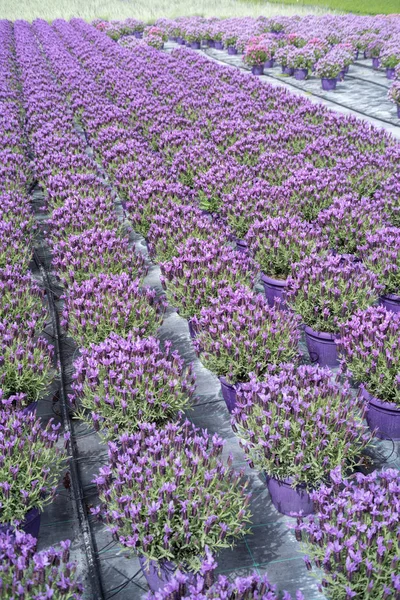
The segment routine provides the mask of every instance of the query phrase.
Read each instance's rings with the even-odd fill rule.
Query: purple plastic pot
[[[253,65],[251,71],[253,75],[260,76],[264,74],[264,65]]]
[[[24,521],[19,527],[26,533],[31,535],[37,539],[39,534],[41,520],[41,516],[40,512],[38,508],[33,508],[26,513],[26,517]],[[5,523],[0,525],[0,532],[4,532],[4,533],[13,531],[14,527],[10,524]]]
[[[223,42],[218,40],[216,40],[215,43],[215,49],[222,50],[224,47]]]
[[[225,377],[221,376],[219,378],[221,385],[221,389],[223,398],[229,411],[231,414],[236,405],[236,387],[228,383]]]
[[[135,31],[134,34],[135,38],[140,39],[144,38],[143,37],[143,32],[139,31]]]
[[[199,41],[195,41],[190,43],[190,47],[193,49],[200,49],[200,43]]]
[[[294,72],[294,69],[287,66],[283,66],[282,64],[281,69],[283,74],[287,74],[288,75],[293,76]]]
[[[274,59],[269,59],[271,60],[267,60],[264,65],[264,68],[273,68],[274,66]]]
[[[238,52],[235,46],[228,46],[227,49],[229,55],[237,55]]]
[[[400,120],[400,104],[397,104],[397,115]]]
[[[308,69],[294,69],[294,76],[296,80],[303,80],[307,79],[308,73]]]
[[[372,58],[372,65],[373,69],[379,69],[380,65],[380,59],[378,58]]]
[[[308,515],[314,513],[314,506],[309,493],[304,487],[300,486],[293,488],[291,485],[291,479],[280,480],[270,477],[266,473],[266,479],[267,485],[271,498],[272,502],[277,510],[281,513],[290,516],[291,513],[301,513],[304,515]]]
[[[178,44],[183,45],[185,44],[185,40],[181,37],[179,35],[176,39],[176,41]]]
[[[215,46],[215,41],[211,39],[207,40],[207,46],[210,48],[214,48]]]
[[[386,309],[391,311],[395,313],[400,313],[400,296],[395,294],[387,294],[389,295],[384,295],[380,297],[379,301],[381,305],[385,307]]]
[[[330,91],[336,89],[337,81],[337,79],[335,78],[322,78],[321,81],[322,85],[322,89],[326,91]]]
[[[159,563],[155,561],[149,561],[148,568],[146,568],[146,560],[143,556],[139,556],[140,565],[148,585],[153,592],[156,592],[164,587],[173,577],[176,570],[176,566],[174,563],[167,561],[163,561]],[[189,582],[193,584],[195,581],[195,574],[189,574]]]
[[[29,404],[20,411],[24,414],[35,414],[37,410],[38,402],[34,402]]]
[[[382,439],[390,439],[394,441],[400,441],[400,408],[397,404],[389,402],[383,402],[370,394],[362,384],[360,387],[362,397],[365,399],[368,404],[368,409],[366,415],[367,422],[371,430],[376,430],[376,436]]]
[[[310,358],[313,363],[317,363],[321,366],[336,367],[339,363],[337,353],[337,347],[335,341],[339,336],[331,333],[314,331],[311,327],[305,325],[305,334],[307,347],[310,355]]]
[[[386,75],[387,79],[392,80],[395,78],[395,69],[393,68],[386,68]]]
[[[197,334],[193,323],[191,319],[189,319],[188,322],[189,333],[191,338],[194,340]]]
[[[285,292],[287,284],[287,280],[280,280],[272,278],[268,276],[261,272],[261,281],[264,287],[264,291],[268,302],[268,305],[272,307],[275,305],[277,297],[280,301],[280,308],[285,308]]]
[[[343,70],[345,74],[348,74],[350,69],[350,65],[346,65],[344,68],[344,70]]]
[[[236,239],[236,250],[246,253],[248,252],[248,245],[245,240],[240,239]]]
[[[357,60],[358,60],[359,56],[359,52],[357,49],[354,54],[354,59]]]

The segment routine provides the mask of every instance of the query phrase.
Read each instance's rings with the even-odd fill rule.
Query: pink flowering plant
[[[234,286],[220,292],[218,297],[210,301],[210,307],[201,309],[200,315],[193,317],[192,323],[197,335],[193,343],[204,366],[219,376],[224,376],[230,384],[247,381],[251,373],[261,377],[267,370],[269,365],[289,361],[295,361],[299,359],[298,345],[300,334],[298,317],[269,306],[263,295],[254,293],[244,286]]]
[[[182,423],[170,423],[161,429],[154,424],[140,423],[138,432],[121,438],[118,445],[109,441],[108,452],[109,464],[101,468],[94,481],[97,485],[101,504],[92,512],[102,517],[122,545],[146,559],[161,562],[172,561],[176,568],[199,573],[207,546],[213,555],[223,548],[233,547],[235,541],[245,533],[251,515],[247,506],[250,499],[246,492],[247,482],[243,480],[243,474],[235,472],[231,469],[232,457],[225,463],[222,459],[224,440],[216,434],[211,437],[206,431],[195,428],[188,420]]]
[[[29,598],[33,600],[43,600],[48,597],[54,600],[83,600],[83,587],[77,575],[77,564],[70,561],[70,550],[71,544],[70,540],[61,541],[59,548],[51,547],[45,550],[37,551],[37,539],[19,530],[13,532],[0,533],[0,565],[2,592],[4,598],[16,598],[14,590],[18,590],[19,598]]]
[[[165,41],[167,41],[168,37],[166,33],[160,28],[155,26],[151,26],[144,29],[143,34],[143,39],[148,45],[153,47],[157,49],[162,49]]]
[[[363,423],[364,401],[353,396],[347,383],[343,386],[333,381],[330,369],[307,365],[297,367],[292,364],[285,364],[272,371],[261,382],[254,375],[249,382],[242,384],[237,393],[237,403],[232,415],[232,426],[237,433],[250,465],[279,480],[291,479],[293,486],[301,485],[310,490],[317,488],[328,478],[330,470],[338,466],[351,470],[359,463],[363,449],[370,443],[371,435]]]
[[[338,333],[340,325],[345,322],[359,309],[365,309],[376,302],[382,290],[375,274],[368,270],[360,263],[354,262],[351,258],[329,255],[323,257],[312,255],[292,266],[292,273],[288,279],[286,301],[293,311],[301,316],[304,323],[316,331]]]
[[[382,599],[397,598],[400,591],[399,563],[400,549],[398,525],[398,517],[400,509],[400,475],[398,469],[389,469],[367,475],[359,473],[347,480],[338,466],[331,473],[331,481],[312,494],[315,508],[315,516],[311,515],[308,520],[299,520],[296,529],[296,538],[303,543],[303,548],[307,555],[304,560],[308,569],[312,570],[312,563],[323,572],[322,587],[331,600],[350,600],[359,598]]]
[[[41,422],[34,414],[23,411],[13,411],[1,409],[0,414],[0,523],[17,525],[23,523],[28,512],[35,508],[41,510],[51,502],[55,494],[65,459],[65,454],[57,445],[61,424],[55,425],[51,419],[44,428]]]
[[[384,402],[394,402],[400,406],[400,377],[399,373],[400,355],[400,315],[387,310],[382,306],[373,306],[365,310],[358,311],[345,323],[341,327],[341,334],[338,343],[338,351],[342,359],[343,368],[348,370],[355,382],[363,384],[369,393]]]
[[[248,44],[246,46],[243,58],[244,63],[250,66],[262,65],[268,60],[272,58],[274,49],[271,43],[263,37],[261,36],[259,37],[255,37],[249,40]]]
[[[194,376],[191,367],[186,368],[182,359],[176,351],[172,351],[170,342],[166,342],[163,351],[159,341],[151,337],[143,339],[129,334],[125,339],[113,333],[104,342],[84,350],[74,364],[74,369],[71,401],[77,408],[76,414],[81,419],[92,426],[108,439],[115,439],[123,433],[134,433],[142,422],[154,422],[160,425],[174,418],[189,406],[194,392]]]

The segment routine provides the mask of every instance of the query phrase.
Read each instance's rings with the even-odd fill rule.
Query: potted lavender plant
[[[189,238],[178,248],[177,255],[166,263],[161,263],[161,281],[166,291],[168,301],[177,307],[181,316],[189,319],[200,312],[201,308],[209,305],[212,298],[217,297],[222,290],[229,285],[243,284],[253,287],[257,273],[257,267],[254,261],[248,258],[242,253],[237,252],[228,246],[223,246],[218,239],[214,240],[205,240],[193,238]]]
[[[176,256],[178,247],[190,237],[206,240],[216,239],[220,239],[221,246],[228,235],[227,228],[223,223],[209,220],[208,216],[204,215],[202,211],[196,207],[191,205],[175,205],[169,209],[165,208],[162,213],[155,215],[147,235],[149,253],[159,262],[166,262],[171,260],[173,256]]]
[[[386,308],[395,312],[400,313],[400,228],[394,227],[385,227],[366,235],[366,244],[359,249],[360,255],[366,267],[377,275],[379,283],[384,287],[384,293],[380,298],[380,303]]]
[[[382,290],[375,274],[365,268],[361,263],[356,263],[349,257],[329,255],[323,258],[313,255],[292,266],[292,274],[288,279],[286,299],[289,306],[302,317],[305,327],[306,340],[311,359],[321,365],[334,366],[338,365],[336,342],[339,332],[340,324],[345,322],[358,309],[364,309],[376,302]]]
[[[75,281],[79,283],[100,273],[117,274],[124,272],[134,277],[142,277],[146,272],[143,255],[134,252],[127,237],[121,237],[113,231],[93,228],[88,230],[81,234],[69,236],[67,240],[61,240],[52,247],[53,265],[64,285],[69,285]]]
[[[131,433],[136,430],[141,422],[154,422],[161,424],[172,419],[189,405],[194,392],[194,377],[191,367],[186,368],[178,353],[171,350],[171,342],[166,342],[164,352],[161,348],[159,341],[152,337],[145,339],[136,338],[130,333],[125,339],[113,333],[104,342],[84,350],[74,364],[72,401],[78,407],[77,416],[84,421],[92,425],[108,439],[114,439],[124,432]]]
[[[304,558],[307,568],[311,570],[313,561],[316,567],[323,570],[322,585],[330,599],[335,600],[398,598],[400,584],[399,579],[399,546],[398,531],[400,504],[400,475],[398,470],[390,469],[368,475],[357,474],[355,478],[346,480],[338,468],[331,473],[331,481],[312,494],[316,513],[306,521],[299,522],[296,528],[296,538],[303,543],[304,550],[309,555]]]
[[[236,473],[231,468],[231,456],[227,465],[221,459],[224,442],[217,434],[211,438],[206,432],[195,428],[188,420],[183,423],[170,423],[160,430],[155,424],[141,423],[137,433],[120,438],[120,446],[109,442],[109,465],[102,467],[94,481],[97,485],[101,503],[92,512],[104,519],[122,545],[138,553],[143,571],[151,589],[155,591],[164,586],[178,568],[193,574],[200,570],[206,545],[214,555],[219,549],[233,546],[235,540],[245,532],[250,516],[247,506],[250,499],[246,494],[247,483],[242,480],[242,473]]]
[[[231,583],[226,576],[219,575],[217,579],[214,572],[218,565],[207,547],[206,549],[206,558],[202,564],[199,574],[193,583],[187,573],[178,570],[170,581],[156,593],[151,592],[146,596],[146,600],[236,600],[240,599],[245,600],[291,600],[291,596],[285,591],[282,596],[277,592],[276,587],[269,582],[267,575],[260,576],[254,572],[249,576],[236,578]],[[296,591],[296,600],[305,600],[302,592]]]
[[[316,221],[327,235],[329,239],[332,250],[336,253],[341,254],[352,255],[356,254],[358,247],[364,243],[366,234],[374,231],[385,224],[386,215],[376,211],[374,204],[369,198],[359,198],[352,194],[335,199],[330,206],[320,212]]]
[[[267,371],[269,365],[283,362],[296,361],[299,357],[298,345],[300,334],[299,325],[301,320],[295,315],[290,315],[275,308],[271,308],[261,294],[255,294],[243,285],[221,291],[217,299],[212,299],[209,308],[203,308],[198,316],[193,317],[192,324],[196,334],[194,345],[204,366],[216,374],[221,381],[222,393],[229,411],[232,412],[235,405],[237,384],[247,381],[251,373],[261,376]]]
[[[163,298],[157,298],[155,290],[141,287],[140,279],[132,279],[127,273],[116,275],[100,274],[81,283],[72,283],[65,298],[62,323],[67,329],[72,338],[81,346],[87,347],[92,343],[102,343],[112,332],[124,337],[131,332],[136,335],[143,336],[154,334],[162,323],[164,313],[166,308],[166,304]]]
[[[319,59],[315,65],[314,73],[316,76],[321,78],[322,89],[326,91],[330,91],[336,89],[339,74],[344,67],[344,63],[339,60],[337,55],[333,56],[329,53],[327,55],[323,56]]]
[[[30,321],[34,323],[35,331],[39,332],[44,328],[46,316],[46,310],[44,304],[44,293],[37,284],[29,273],[24,274],[18,267],[8,266],[0,270],[0,295],[1,299],[0,308],[0,321],[6,320],[11,323],[16,323],[21,327],[25,327],[26,322]]]
[[[391,87],[390,88],[388,94],[388,98],[396,105],[398,118],[400,119],[400,81],[395,81]]]
[[[0,465],[0,530],[11,529],[15,526],[21,526],[23,530],[37,538],[40,525],[40,513],[46,505],[50,503],[55,493],[64,460],[64,453],[57,447],[58,433],[61,424],[55,425],[51,419],[44,428],[34,414],[23,411],[12,411],[1,409],[0,414],[0,452],[1,456]]]
[[[25,329],[21,332],[21,327],[16,323],[9,323],[3,320],[0,324],[0,386],[5,396],[23,393],[27,404],[36,403],[48,387],[54,375],[52,363],[53,355],[53,347],[43,338],[34,339],[35,329],[35,323],[25,323]]]
[[[318,253],[328,248],[327,240],[318,226],[306,222],[295,216],[287,215],[282,217],[268,218],[263,221],[256,221],[250,228],[245,239],[256,262],[260,265],[261,273],[261,278],[269,305],[274,306],[275,302],[279,300],[281,308],[285,306],[285,291],[292,264],[297,262],[314,252]]]
[[[305,46],[294,49],[288,56],[287,65],[290,69],[293,69],[294,75],[296,80],[304,80],[308,78],[309,71],[311,70],[314,64],[315,60],[315,54],[313,48],[308,46]]]
[[[363,424],[364,403],[351,395],[350,386],[346,383],[342,386],[332,380],[330,369],[306,365],[296,368],[293,364],[284,364],[260,381],[253,376],[250,382],[242,385],[238,391],[237,404],[232,417],[232,426],[238,434],[250,465],[263,471],[266,475],[268,488],[274,505],[283,514],[297,513],[308,514],[314,510],[310,492],[320,486],[327,478],[331,469],[340,465],[350,470],[358,463],[362,452],[371,439],[368,430]]]
[[[19,530],[13,532],[0,533],[0,558],[1,586],[3,598],[28,598],[35,600],[50,598],[54,600],[83,600],[83,587],[77,576],[77,564],[69,560],[71,542],[67,540],[60,542],[60,548],[51,547],[40,552],[36,551],[37,541],[34,537]],[[15,595],[18,589],[18,596]]]
[[[341,336],[338,342],[338,349],[343,361],[343,366],[347,367],[355,381],[361,384],[361,395],[368,406],[367,419],[370,428],[377,431],[379,437],[400,440],[400,398],[399,375],[400,353],[400,315],[387,310],[382,306],[375,306],[363,311],[359,311],[348,321],[341,326]]]

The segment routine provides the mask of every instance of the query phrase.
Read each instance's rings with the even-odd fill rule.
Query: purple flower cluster
[[[11,323],[15,323],[23,326],[27,323],[33,323],[37,334],[43,329],[46,317],[46,310],[44,302],[44,293],[29,273],[24,274],[19,268],[10,265],[0,270],[0,322],[6,319]]]
[[[286,215],[281,217],[269,218],[263,221],[256,221],[250,228],[245,239],[255,260],[259,265],[264,274],[277,279],[286,279],[290,273],[292,265],[310,254],[319,254],[328,249],[328,240],[319,226],[310,224],[295,216]]]
[[[177,249],[177,256],[173,257],[169,262],[161,264],[162,282],[166,289],[167,297],[170,302],[179,309],[181,316],[190,317],[200,313],[201,308],[210,304],[211,299],[218,296],[221,290],[229,285],[246,284],[251,288],[254,284],[257,273],[257,267],[253,260],[227,246],[222,246],[218,240],[203,240],[195,238],[189,238]]]
[[[232,416],[232,426],[239,436],[250,465],[255,466],[270,476],[280,480],[288,480],[294,485],[301,485],[311,489],[319,487],[326,479],[331,469],[340,466],[351,469],[358,463],[361,454],[371,437],[363,423],[363,400],[352,397],[348,383],[343,386],[331,380],[330,369],[307,365],[296,368],[293,364],[287,364],[273,370],[260,382],[253,376],[250,382],[242,384],[237,393],[237,404]]]
[[[309,555],[305,557],[306,566],[311,570],[313,560],[317,568],[323,570],[322,586],[326,589],[329,597],[349,600],[366,597],[387,599],[398,597],[400,592],[399,559],[400,551],[399,539],[400,477],[398,470],[391,469],[366,476],[357,473],[352,480],[346,480],[338,467],[331,474],[332,482],[323,486],[312,495],[316,508],[316,515],[310,517],[309,521],[299,522],[296,528],[296,536],[303,540],[305,549]]]
[[[206,432],[196,429],[188,420],[183,423],[169,423],[162,430],[154,424],[140,423],[138,432],[120,437],[118,445],[110,441],[108,447],[109,465],[102,467],[95,479],[102,505],[92,510],[104,519],[121,544],[149,560],[173,561],[177,568],[199,572],[206,545],[213,554],[222,548],[231,546],[235,540],[245,532],[250,516],[247,506],[250,498],[246,493],[247,483],[243,481],[241,473],[234,472],[230,467],[232,456],[225,465],[221,458],[224,442],[216,433],[212,438]]]
[[[139,279],[133,279],[125,272],[118,275],[108,275],[103,273],[79,283],[75,282],[68,288],[63,311],[63,323],[66,327],[69,334],[81,347],[87,347],[92,343],[96,344],[104,341],[112,332],[123,337],[131,333],[140,336],[153,335],[161,324],[166,307],[165,300],[157,298],[155,290],[140,287],[141,283]]]
[[[192,324],[196,334],[194,345],[204,366],[219,376],[223,376],[232,384],[248,380],[249,374],[262,376],[270,365],[293,361],[299,358],[298,344],[300,335],[300,319],[296,316],[268,306],[266,298],[260,294],[255,294],[243,285],[221,290],[217,298],[210,300],[210,308],[202,308],[201,313],[192,319]]]
[[[4,597],[15,597],[16,589],[19,596],[36,600],[47,598],[58,600],[65,598],[72,600],[82,600],[83,588],[77,577],[77,564],[69,560],[71,544],[70,540],[60,541],[60,548],[51,547],[46,550],[36,551],[37,539],[16,529],[13,533],[0,533],[0,557],[1,589]]]
[[[385,294],[391,294],[400,295],[400,228],[396,227],[385,227],[366,234],[366,244],[359,249],[359,253],[364,263],[368,269],[376,274],[379,282],[384,288]]]
[[[0,387],[5,395],[11,395],[22,393],[26,395],[27,402],[35,402],[42,396],[52,379],[53,373],[52,359],[53,355],[53,348],[45,338],[34,339],[36,322],[26,320],[23,331],[17,322],[0,321]]]
[[[269,582],[267,575],[261,577],[254,572],[248,576],[237,577],[234,581],[229,581],[226,576],[219,575],[214,582],[214,572],[218,565],[207,547],[206,550],[206,558],[202,564],[201,569],[194,582],[190,580],[190,576],[178,570],[164,588],[155,593],[149,593],[145,600],[236,600],[240,598],[244,600],[291,600],[291,596],[286,591],[281,595],[277,593],[276,587]],[[296,594],[296,600],[305,600],[302,594],[299,590]]]
[[[57,445],[61,424],[55,425],[52,420],[44,427],[34,414],[24,411],[10,411],[3,408],[0,412],[0,520],[2,524],[17,523],[23,523],[27,512],[34,508],[42,510],[50,502],[56,491],[64,460],[64,455]]]
[[[383,288],[378,282],[376,275],[350,257],[329,255],[322,257],[313,255],[292,266],[292,274],[288,277],[287,285],[286,300],[293,310],[302,317],[304,323],[316,331],[338,333],[340,324],[347,321],[356,310],[365,309],[376,302]]]
[[[81,356],[75,361],[72,388],[74,393],[71,400],[77,405],[79,417],[91,424],[109,438],[115,438],[124,433],[131,433],[138,429],[140,423],[145,422],[161,424],[172,419],[187,407],[194,392],[194,377],[191,367],[186,369],[178,353],[171,350],[171,343],[166,341],[164,352],[156,338],[136,339],[130,334],[125,340],[114,333],[102,343],[98,345],[92,344],[90,349],[81,351]]]
[[[349,370],[353,378],[359,383],[364,384],[368,392],[382,401],[394,402],[400,405],[400,376],[399,372],[400,356],[400,315],[387,310],[380,306],[374,306],[364,310],[357,311],[350,320],[343,324],[340,329],[341,334],[338,343],[338,350],[343,358],[343,366]]]

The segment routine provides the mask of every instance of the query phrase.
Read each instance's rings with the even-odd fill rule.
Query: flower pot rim
[[[388,300],[400,302],[400,295],[398,294],[384,294],[380,296],[383,300]]]
[[[274,284],[281,287],[286,287],[287,283],[287,278],[285,279],[277,279],[268,275],[263,272],[261,272],[261,276],[260,276],[262,281],[267,283]]]
[[[333,333],[314,330],[313,328],[307,325],[305,325],[305,333],[318,338],[320,339],[334,341],[338,340],[340,338],[340,334],[338,333]]]
[[[307,487],[305,483],[300,483],[296,484],[295,488],[292,488],[292,484],[294,480],[295,479],[291,476],[287,477],[283,479],[280,479],[272,475],[270,475],[266,472],[264,472],[267,481],[271,479],[272,479],[281,484],[296,490],[299,489],[304,490],[308,493],[310,494],[314,491],[314,487],[312,490],[307,490]]]
[[[218,376],[218,378],[221,384],[233,389],[234,390],[236,391],[236,387],[239,382],[237,382],[234,384],[229,384],[225,376],[221,375],[222,376]]]
[[[392,411],[400,412],[400,406],[393,402],[389,401],[383,401],[371,394],[367,389],[364,383],[360,385],[361,393],[364,399],[369,403],[379,408],[386,409]]]

